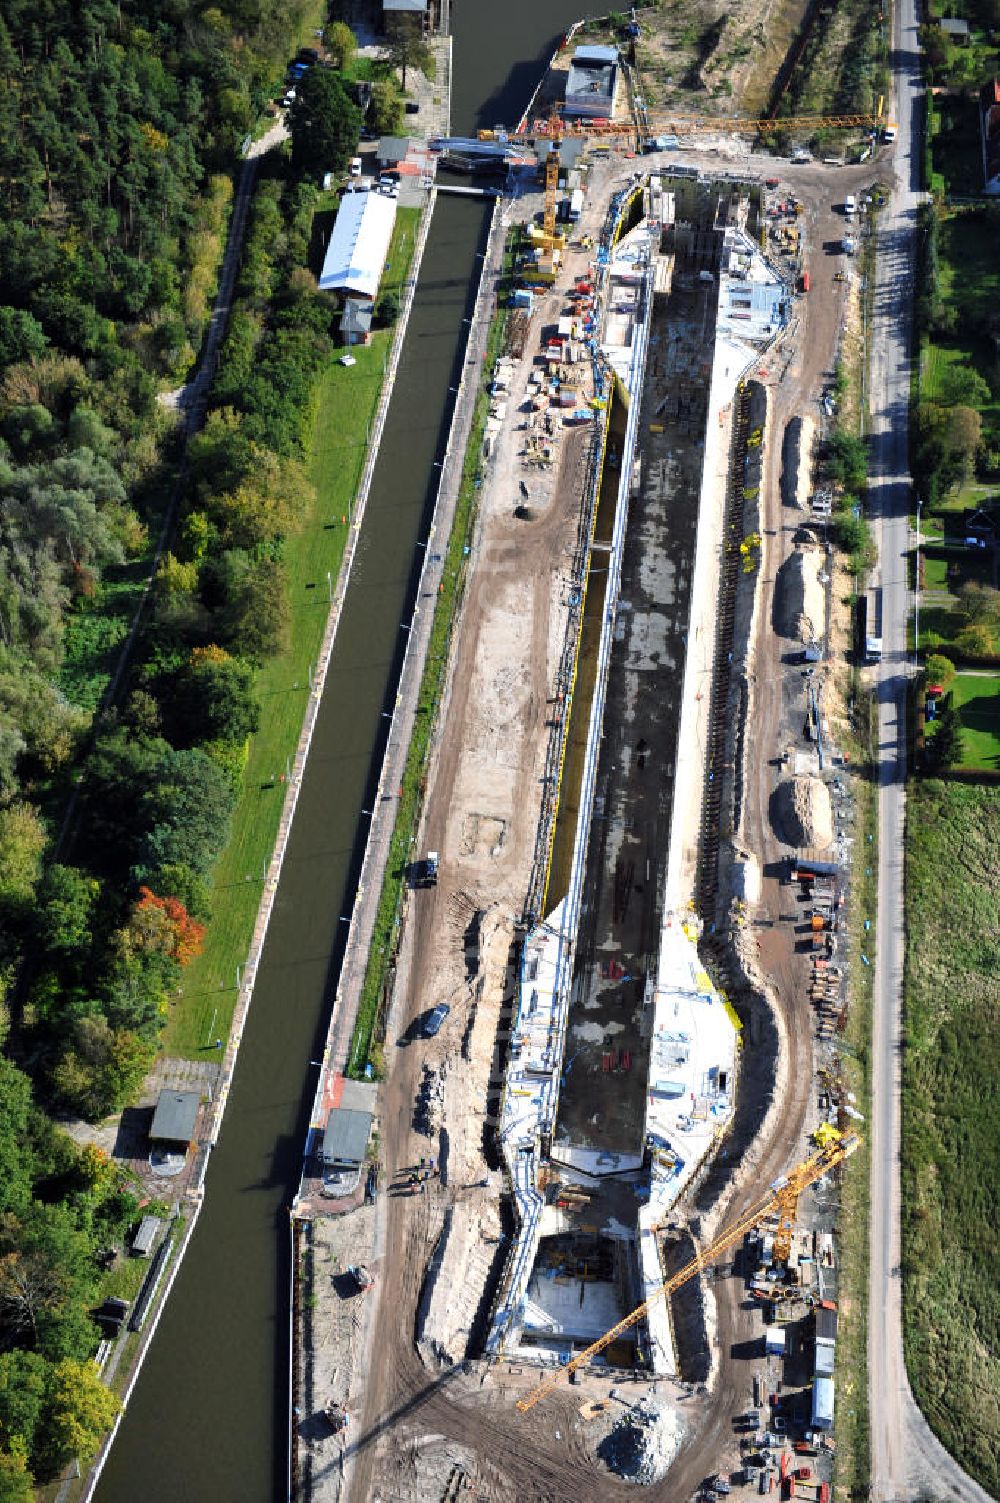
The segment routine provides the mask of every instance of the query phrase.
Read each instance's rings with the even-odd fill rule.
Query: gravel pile
[[[648,1397],[624,1414],[598,1448],[598,1453],[611,1471],[639,1485],[652,1485],[662,1478],[676,1456],[680,1446],[683,1432],[676,1412]]]
[[[832,807],[828,788],[820,779],[806,776],[797,776],[779,783],[775,796],[775,807],[777,834],[789,845],[823,850],[830,846],[833,838]]]
[[[774,605],[774,626],[779,635],[806,643],[822,641],[824,635],[826,604],[825,589],[818,577],[823,567],[823,553],[817,549],[796,549],[779,569],[777,578]]]
[[[439,1129],[443,1107],[444,1083],[441,1072],[425,1063],[414,1112],[413,1124],[415,1131],[431,1138]]]

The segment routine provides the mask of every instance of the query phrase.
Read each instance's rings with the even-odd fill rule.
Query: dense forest
[[[98,1151],[78,1148],[57,1122],[70,1114],[94,1120],[132,1098],[150,1064],[180,968],[198,951],[209,915],[209,870],[224,838],[256,719],[254,668],[280,647],[288,623],[281,545],[311,499],[300,458],[313,378],[333,348],[330,308],[307,271],[318,150],[334,165],[362,119],[334,71],[306,87],[294,147],[266,169],[254,200],[233,320],[208,421],[181,465],[176,414],[158,398],[189,377],[206,331],[241,147],[282,78],[290,45],[323,16],[314,0],[6,0],[0,16],[0,1036],[0,1501],[22,1499],[75,1455],[89,1456],[116,1408],[90,1360],[100,1333],[91,1316],[106,1261],[139,1210],[122,1173]],[[109,631],[108,602],[141,580],[181,474],[179,524],[161,561],[121,695],[101,705],[109,675],[89,672],[97,648],[112,658],[122,635]],[[337,135],[332,159],[321,121]]]

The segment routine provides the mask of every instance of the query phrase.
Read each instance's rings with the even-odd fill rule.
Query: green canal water
[[[360,816],[377,774],[385,725],[380,713],[394,696],[419,563],[450,416],[449,387],[456,384],[488,214],[476,200],[442,197],[436,206],[362,532],[220,1141],[210,1161],[203,1211],[97,1489],[98,1503],[267,1503],[285,1496],[288,1389],[288,1207],[296,1189],[316,1074],[310,1063],[322,1048],[346,927],[367,820]],[[558,36],[580,12],[580,0],[506,0],[501,7],[478,0],[454,0],[453,131],[460,133],[520,116]]]

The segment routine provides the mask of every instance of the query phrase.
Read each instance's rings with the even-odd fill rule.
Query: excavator
[[[804,1160],[772,1184],[768,1191],[719,1236],[662,1285],[656,1293],[607,1331],[595,1342],[573,1357],[554,1374],[548,1376],[515,1405],[520,1412],[526,1413],[574,1371],[588,1362],[643,1319],[656,1302],[668,1299],[690,1279],[713,1263],[727,1250],[742,1240],[746,1233],[769,1217],[776,1216],[778,1224],[774,1234],[774,1262],[786,1262],[791,1252],[798,1198],[807,1187],[842,1163],[861,1146],[862,1139],[853,1132],[843,1133],[830,1128],[823,1130],[823,1142]],[[652,1230],[659,1231],[665,1223],[658,1223]]]

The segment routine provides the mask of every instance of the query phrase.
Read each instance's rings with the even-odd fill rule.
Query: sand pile
[[[823,565],[823,553],[818,549],[796,549],[784,563],[778,573],[774,599],[774,626],[779,635],[806,643],[822,641],[825,630],[826,600],[824,587],[819,578]]]
[[[792,846],[825,849],[832,843],[833,833],[831,800],[828,788],[820,779],[807,776],[796,776],[780,783],[775,794],[775,821],[779,837]]]
[[[598,1453],[610,1470],[640,1485],[651,1485],[662,1478],[676,1456],[683,1438],[683,1427],[675,1410],[647,1397],[627,1412],[598,1447]]]
[[[759,904],[761,895],[761,872],[759,864],[755,856],[750,853],[732,862],[732,883],[733,895],[751,907]]]
[[[440,1237],[427,1267],[417,1315],[417,1348],[428,1366],[457,1364],[467,1357],[473,1328],[500,1245],[500,1225],[496,1205],[466,1202],[455,1205],[446,1212]]]
[[[807,508],[811,490],[813,446],[815,427],[812,417],[793,417],[786,426],[783,438],[782,457],[781,493],[784,504],[801,509]]]
[[[797,481],[797,502],[800,507],[807,507],[812,490],[813,448],[815,425],[812,417],[807,416],[800,419],[801,427],[799,439],[799,447]]]

